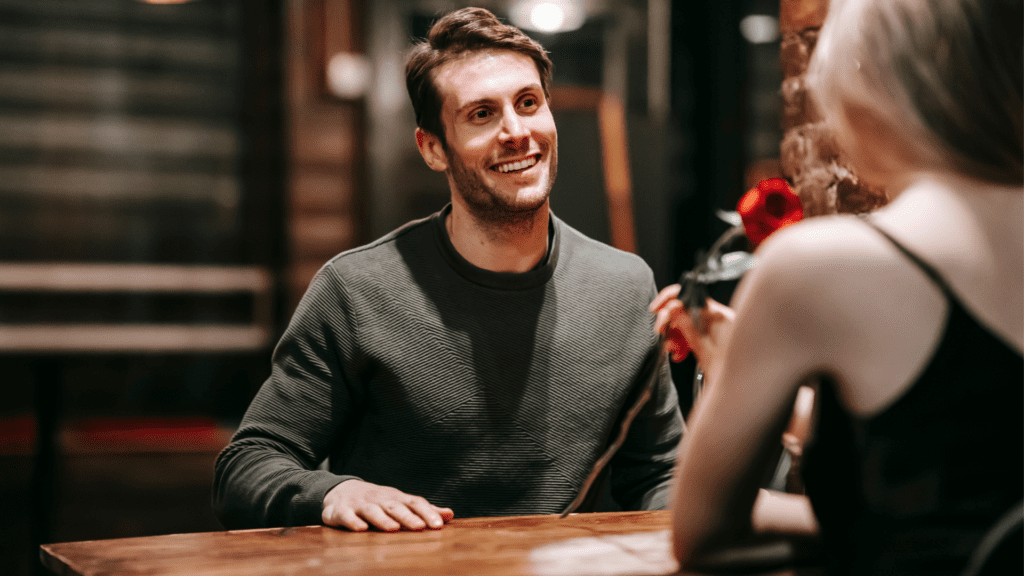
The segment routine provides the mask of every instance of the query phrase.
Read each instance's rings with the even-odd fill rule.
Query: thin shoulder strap
[[[948,297],[956,299],[955,294],[949,285],[938,271],[932,266],[903,245],[887,232],[875,224],[870,218],[868,214],[859,214],[860,219],[886,239],[905,256],[912,262]]]
[[[1005,512],[988,530],[976,546],[967,566],[960,576],[979,576],[980,574],[993,572],[1000,567],[997,563],[995,553],[1000,546],[1008,547],[1013,545],[1011,538],[1015,538],[1019,546],[1020,538],[1019,530],[1024,522],[1024,501],[1018,501]],[[1016,555],[1018,561],[1020,557],[1019,551]],[[1007,569],[1008,565],[1000,568]],[[1012,556],[1007,556],[1012,561]],[[1018,563],[1016,569],[1020,569]]]

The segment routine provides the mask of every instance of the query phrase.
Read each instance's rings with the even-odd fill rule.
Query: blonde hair
[[[892,149],[871,151],[873,158],[860,158],[877,166],[894,167],[884,154],[901,158],[903,168],[922,170],[951,170],[976,179],[1003,184],[1021,184],[1024,178],[1024,138],[1022,134],[1024,55],[1021,0],[833,0],[812,58],[806,81],[824,119],[850,153],[850,144],[870,130]]]

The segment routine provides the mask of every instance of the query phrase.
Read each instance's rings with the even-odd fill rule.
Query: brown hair
[[[1024,142],[1022,120],[1024,113],[1024,64],[1022,60],[1022,0],[945,0],[937,3],[918,0],[834,0],[813,57],[809,77],[810,87],[827,121],[838,134],[855,132],[850,125],[866,116],[907,145],[918,169],[946,168],[976,179],[1003,184],[1020,184],[1024,178]]]
[[[439,138],[443,146],[447,146],[441,116],[442,100],[434,81],[434,72],[443,65],[457,59],[466,53],[489,50],[504,50],[516,52],[531,57],[536,65],[545,95],[549,95],[552,70],[552,64],[544,48],[517,28],[503,23],[489,11],[481,8],[465,8],[447,14],[432,26],[426,39],[415,44],[409,53],[406,65],[406,85],[415,111],[417,127]]]

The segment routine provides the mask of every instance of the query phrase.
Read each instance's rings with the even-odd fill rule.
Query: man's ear
[[[417,128],[415,133],[418,150],[426,163],[431,170],[442,172],[446,171],[448,166],[445,152],[439,138],[427,131]]]

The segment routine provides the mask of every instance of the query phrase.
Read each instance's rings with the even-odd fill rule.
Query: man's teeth
[[[536,164],[537,160],[536,156],[532,156],[528,158],[518,162],[509,163],[500,165],[495,168],[498,172],[505,173],[520,170],[530,167]]]

